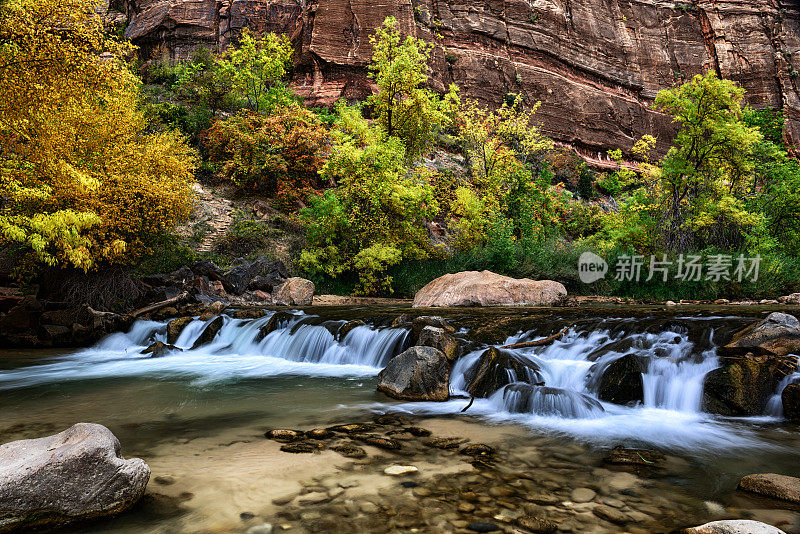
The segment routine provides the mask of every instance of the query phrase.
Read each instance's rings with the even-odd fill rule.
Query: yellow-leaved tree
[[[123,58],[132,51],[129,46],[110,37],[105,31],[96,3],[91,0],[6,0],[0,4],[0,247],[14,246],[47,265],[72,266],[87,270],[100,263],[128,263],[147,250],[150,239],[190,214],[191,184],[197,156],[176,131],[149,133],[142,109],[137,78],[127,69]]]

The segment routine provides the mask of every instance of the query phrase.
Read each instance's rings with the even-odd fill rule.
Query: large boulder
[[[742,478],[738,486],[739,489],[765,496],[800,504],[800,478],[771,473],[765,474],[756,474],[748,475]]]
[[[426,326],[421,331],[417,340],[417,346],[426,346],[435,348],[441,351],[446,356],[448,360],[453,361],[458,357],[459,348],[459,344],[455,337],[448,333],[445,329],[431,326]]]
[[[174,319],[167,324],[167,344],[173,345],[176,343],[185,327],[193,321],[193,317],[188,316]]]
[[[243,294],[247,289],[256,290],[270,291],[275,287],[280,286],[288,277],[288,272],[284,264],[278,260],[271,260],[265,256],[260,256],[252,262],[244,262],[226,272],[225,277],[230,285],[235,294]]]
[[[288,279],[274,292],[273,297],[276,304],[290,306],[306,306],[312,304],[315,290],[314,283],[309,280],[298,277],[293,277]]]
[[[106,427],[97,424],[79,423],[61,433],[43,438],[17,441],[0,445],[0,532],[50,525],[117,514],[129,508],[143,495],[150,476],[150,469],[142,459],[125,459],[120,456],[120,443]]]
[[[627,354],[614,361],[605,368],[600,378],[598,388],[598,398],[604,401],[622,405],[644,401],[644,396],[643,374],[646,372],[647,364],[641,357],[635,354]]]
[[[566,297],[567,291],[562,284],[548,280],[535,281],[528,279],[515,279],[487,271],[466,271],[453,274],[448,274],[435,279],[418,291],[413,302],[413,307],[489,306],[527,306],[556,304]]]
[[[793,422],[800,423],[800,383],[788,384],[784,389],[781,396],[784,417]]]
[[[466,373],[467,391],[471,396],[484,398],[488,397],[496,391],[511,383],[520,382],[534,384],[542,382],[540,371],[537,365],[530,360],[511,351],[491,347],[482,354],[476,364]]]
[[[686,534],[786,534],[784,531],[770,525],[761,522],[750,520],[722,520],[708,523],[695,527],[686,529],[682,532]]]
[[[775,393],[780,382],[792,369],[796,369],[796,358],[789,357],[781,358],[770,356],[757,356],[750,353],[741,357],[726,357],[721,359],[721,367],[709,372],[704,379],[702,409],[707,412],[732,416],[745,416],[762,415],[769,400]],[[791,358],[793,362],[789,362],[786,358]]]
[[[414,346],[392,358],[378,376],[378,390],[394,398],[405,400],[422,401],[446,401],[449,396],[449,387],[450,365],[445,355],[439,350],[429,347],[418,347]]]
[[[753,324],[734,335],[730,343],[720,348],[720,354],[727,355],[742,355],[748,353],[759,355],[766,355],[783,356],[800,353],[800,322],[795,316],[783,313],[772,312],[763,320]]]

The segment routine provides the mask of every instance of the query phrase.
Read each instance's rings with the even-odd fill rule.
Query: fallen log
[[[499,348],[506,349],[516,349],[534,347],[545,345],[550,343],[560,338],[568,331],[570,327],[566,327],[555,334],[545,338],[537,340],[525,342],[516,343],[502,346]]]
[[[146,314],[174,305],[178,304],[185,300],[189,297],[189,293],[185,291],[175,297],[159,302],[147,306],[133,312],[128,316],[134,319]]]

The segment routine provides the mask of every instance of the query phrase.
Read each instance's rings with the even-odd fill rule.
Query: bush
[[[232,222],[224,236],[216,242],[215,253],[234,257],[247,256],[267,246],[272,232],[266,223],[254,219],[241,210],[237,210],[234,214]]]
[[[327,131],[314,113],[295,105],[277,109],[274,115],[264,116],[249,112],[242,113],[225,120],[217,120],[208,133],[207,144],[210,160],[223,164],[222,172],[230,180],[247,192],[263,194],[276,197],[280,206],[287,210],[295,209],[305,204],[309,196],[313,195],[325,184],[318,173],[326,161],[326,154],[329,149],[329,139]]]

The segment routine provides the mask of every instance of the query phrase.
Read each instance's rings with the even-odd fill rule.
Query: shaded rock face
[[[767,474],[756,474],[748,475],[742,478],[739,484],[739,489],[766,496],[796,503],[800,503],[800,478],[777,474],[769,473]]]
[[[721,366],[707,374],[704,380],[703,411],[725,415],[761,415],[770,397],[774,394],[781,380],[796,371],[798,363],[796,353],[800,351],[800,322],[792,315],[774,312],[764,319],[736,333],[728,344],[719,349]]]
[[[643,374],[646,370],[646,362],[640,357],[634,354],[628,354],[616,360],[606,367],[599,380],[598,393],[598,398],[604,401],[623,405],[643,401],[644,397]]]
[[[793,422],[800,423],[800,384],[789,384],[783,391],[781,397],[784,416],[787,419]]]
[[[292,277],[287,280],[277,289],[273,295],[274,300],[276,304],[292,306],[293,305],[303,306],[312,304],[315,288],[313,282],[299,277]]]
[[[541,375],[538,367],[531,361],[512,352],[492,347],[483,353],[474,367],[469,370],[466,376],[467,390],[472,396],[484,398],[489,396],[506,385],[516,382],[535,383],[541,382]]]
[[[422,346],[427,346],[435,348],[439,350],[446,356],[448,360],[453,361],[458,357],[459,347],[459,343],[453,336],[446,332],[444,328],[439,328],[431,326],[426,326],[421,331],[417,341],[417,345]]]
[[[643,134],[654,134],[659,140],[658,150],[663,153],[675,127],[668,120],[650,107],[658,91],[690,79],[693,75],[711,69],[742,84],[755,107],[785,108],[788,117],[787,136],[794,145],[800,140],[800,95],[794,73],[800,69],[800,56],[794,53],[800,46],[800,6],[786,0],[699,0],[692,2],[601,0],[541,0],[537,2],[477,0],[465,2],[423,0],[371,2],[344,0],[126,0],[128,23],[125,33],[149,57],[186,57],[195,46],[226,47],[246,27],[259,31],[275,31],[289,35],[295,47],[294,90],[315,104],[331,104],[340,98],[361,99],[374,89],[364,67],[372,57],[369,37],[387,16],[395,16],[402,30],[433,43],[431,86],[440,90],[453,81],[461,87],[463,96],[499,106],[507,93],[520,93],[530,102],[543,102],[537,114],[545,132],[599,165],[610,165],[604,154],[608,147],[628,148]]]
[[[520,306],[553,305],[562,300],[567,293],[563,285],[557,282],[547,280],[535,281],[528,279],[515,279],[487,271],[465,271],[439,277],[430,282],[416,293],[413,306],[418,307],[488,306]]]
[[[394,398],[416,401],[445,401],[449,396],[449,385],[450,365],[444,354],[439,350],[429,347],[412,347],[391,359],[387,365],[378,375],[378,390]]]
[[[707,523],[700,526],[687,529],[683,532],[687,534],[785,534],[785,532],[773,526],[761,522],[749,520],[724,520]]]
[[[16,441],[0,446],[0,532],[105,516],[122,512],[134,504],[143,494],[150,476],[150,469],[144,461],[136,458],[125,460],[120,455],[120,443],[107,428],[96,424],[79,423],[61,433],[44,438]]]

